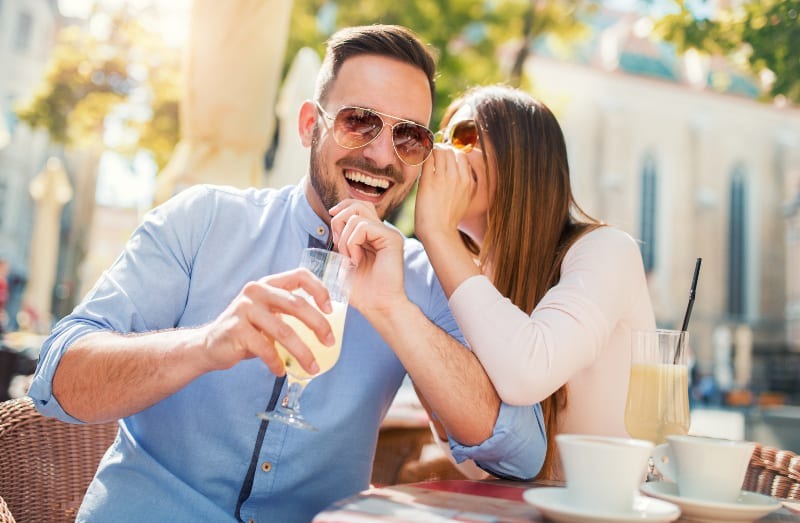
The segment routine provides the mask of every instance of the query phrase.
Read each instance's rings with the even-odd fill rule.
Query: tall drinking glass
[[[684,435],[688,433],[690,422],[687,358],[688,346],[688,332],[660,329],[651,331],[632,331],[632,337],[630,378],[625,413],[625,425],[630,436],[651,441],[656,445],[666,442],[667,435]],[[648,478],[652,480],[653,464],[651,459]]]
[[[349,258],[338,253],[317,248],[308,248],[303,251],[300,266],[308,269],[319,278],[328,290],[331,298],[332,312],[325,315],[332,329],[335,340],[334,346],[326,346],[319,341],[314,333],[301,321],[293,316],[283,314],[283,320],[291,326],[313,353],[320,370],[316,375],[309,374],[300,365],[292,354],[276,341],[276,347],[286,367],[288,385],[286,398],[273,411],[258,413],[259,418],[285,423],[295,428],[316,431],[315,427],[305,420],[300,411],[299,399],[307,384],[315,377],[331,369],[339,358],[351,281],[355,266]],[[294,293],[302,296],[318,309],[312,297],[300,289]]]

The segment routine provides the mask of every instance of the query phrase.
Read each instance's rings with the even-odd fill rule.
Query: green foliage
[[[781,95],[795,103],[800,103],[800,62],[798,55],[800,44],[800,0],[748,0],[740,5],[722,9],[714,19],[698,19],[683,0],[674,0],[679,8],[677,13],[665,16],[657,22],[656,29],[664,39],[675,44],[680,52],[693,49],[710,54],[719,54],[743,58],[748,70],[756,75],[769,71],[774,74],[774,80],[769,90],[769,98]]]
[[[166,46],[160,38],[137,22],[135,13],[122,8],[112,13],[97,11],[93,16],[100,17],[110,28],[106,35],[96,37],[84,29],[73,26],[64,28],[60,33],[44,78],[31,100],[15,109],[18,117],[32,127],[46,129],[54,142],[75,147],[90,146],[102,141],[106,118],[113,113],[123,120],[133,138],[115,145],[120,152],[133,152],[140,148],[150,149],[160,168],[166,163],[178,138],[179,61],[177,51]],[[133,99],[148,101],[144,106]]]
[[[543,34],[570,40],[582,37],[586,33],[585,26],[579,19],[579,15],[594,8],[594,3],[587,0],[564,0],[557,2],[530,0],[412,0],[389,2],[374,0],[294,0],[287,54],[287,61],[291,61],[298,50],[304,46],[313,48],[322,56],[325,48],[324,41],[334,31],[347,26],[380,23],[403,25],[412,29],[432,48],[437,59],[438,77],[433,121],[437,122],[448,103],[457,95],[473,85],[497,82],[503,82],[518,86],[521,76],[514,66],[525,57],[533,40]]]

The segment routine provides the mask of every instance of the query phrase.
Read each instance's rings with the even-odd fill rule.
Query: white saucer
[[[679,506],[684,518],[702,521],[723,521],[727,523],[751,522],[781,507],[781,503],[774,498],[768,496],[747,491],[742,491],[739,497],[735,502],[727,503],[681,497],[675,483],[665,481],[646,482],[640,486],[640,490],[645,494],[671,502]]]
[[[670,522],[678,518],[680,514],[679,508],[671,503],[644,496],[636,496],[633,507],[630,511],[619,513],[577,508],[570,506],[566,496],[566,489],[558,487],[541,487],[526,490],[523,494],[524,499],[538,509],[544,516],[558,523],[586,523],[609,522],[625,523],[629,522],[650,523],[665,523]]]

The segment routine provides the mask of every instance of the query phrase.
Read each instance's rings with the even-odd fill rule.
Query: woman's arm
[[[587,234],[572,246],[565,257],[559,283],[547,292],[530,316],[500,294],[485,276],[477,276],[464,281],[451,296],[450,306],[463,334],[485,369],[503,401],[513,405],[523,405],[539,402],[554,392],[577,372],[593,363],[607,344],[611,333],[631,305],[634,295],[646,283],[639,250],[633,239],[621,231],[605,227]]]

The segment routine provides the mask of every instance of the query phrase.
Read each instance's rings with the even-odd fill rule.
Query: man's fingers
[[[351,199],[347,199],[332,207],[329,211],[332,217],[331,224],[331,229],[335,243],[340,252],[352,258],[352,253],[342,252],[340,244],[342,241],[341,237],[345,229],[348,222],[355,217],[360,217],[371,220],[380,221],[377,215],[374,205],[362,201]]]
[[[264,335],[260,343],[250,348],[265,362],[272,372],[281,375],[285,365],[289,364],[292,356],[307,373],[315,374],[319,373],[319,367],[311,351],[298,334],[298,332],[308,332],[308,328],[298,319],[292,316],[280,316],[273,314],[261,314],[251,319],[253,323]]]

